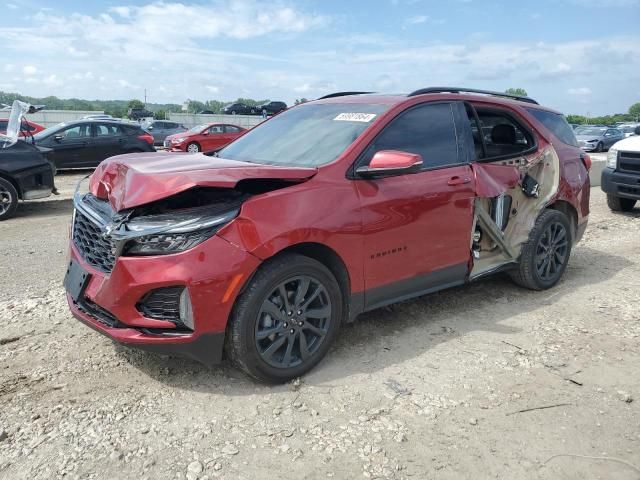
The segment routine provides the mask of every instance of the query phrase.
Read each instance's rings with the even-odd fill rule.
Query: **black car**
[[[112,156],[126,153],[155,151],[153,144],[154,140],[152,135],[137,124],[117,121],[99,120],[84,120],[75,122],[63,123],[40,132],[33,137],[38,146],[49,148],[53,150],[53,159],[57,168],[78,168],[95,167],[103,160]]]
[[[230,114],[234,115],[237,114],[241,114],[248,115],[257,113],[256,107],[246,105],[242,103],[236,102],[225,106],[222,110],[224,114]]]
[[[53,193],[57,193],[54,184],[55,166],[49,158],[50,150],[34,145],[27,141],[20,140],[9,146],[0,144],[0,221],[8,219],[15,214],[19,200],[30,200],[48,197]],[[0,143],[4,141],[9,142],[5,137],[0,137]]]
[[[256,107],[257,112],[262,114],[273,115],[287,109],[286,103],[279,101],[271,101],[260,105]]]

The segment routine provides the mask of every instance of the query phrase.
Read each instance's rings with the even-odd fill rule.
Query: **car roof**
[[[552,109],[541,105],[510,98],[497,96],[462,92],[458,93],[452,93],[444,92],[442,93],[428,93],[416,95],[366,93],[354,95],[335,96],[328,98],[322,98],[308,103],[320,104],[329,103],[338,104],[342,103],[361,104],[374,104],[397,105],[409,101],[414,98],[420,98],[433,101],[446,100],[471,101],[489,103],[506,106],[515,106],[528,108],[560,114],[562,113]]]

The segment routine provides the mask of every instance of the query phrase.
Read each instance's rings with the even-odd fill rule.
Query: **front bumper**
[[[49,162],[35,167],[29,168],[18,172],[14,174],[14,178],[18,184],[20,197],[24,200],[30,200],[48,197],[55,190],[54,179],[54,168]]]
[[[608,167],[603,169],[601,180],[601,187],[604,192],[619,197],[640,200],[640,174],[626,173],[620,172]]]
[[[220,362],[226,326],[234,302],[242,286],[260,263],[257,258],[217,236],[213,237],[188,251],[172,255],[141,257],[119,257],[111,273],[107,274],[95,269],[85,262],[75,245],[71,243],[70,258],[81,265],[91,276],[86,287],[76,303],[68,294],[67,298],[72,315],[95,330],[124,345],[164,354],[175,354],[188,357],[209,366]],[[188,289],[193,309],[194,331],[181,328],[171,321],[145,317],[136,306],[149,291],[170,286],[182,286]]]

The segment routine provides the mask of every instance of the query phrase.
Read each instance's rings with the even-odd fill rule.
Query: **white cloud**
[[[37,67],[36,67],[32,65],[27,65],[23,67],[23,73],[26,75],[34,75],[36,74],[38,70]]]
[[[6,3],[5,6],[10,10],[17,10],[19,8],[18,5],[11,3]]]
[[[11,72],[15,70],[15,65],[9,63],[4,65],[3,70],[6,74],[7,73]]]
[[[591,95],[592,93],[591,89],[587,87],[575,87],[573,88],[569,88],[567,91],[568,94],[576,96],[580,96],[582,97]]]
[[[418,15],[410,17],[409,17],[405,20],[405,24],[408,25],[416,25],[425,23],[429,21],[429,16],[425,15]]]
[[[208,85],[205,86],[205,87],[208,92],[216,94],[220,92],[220,88],[216,86]]]

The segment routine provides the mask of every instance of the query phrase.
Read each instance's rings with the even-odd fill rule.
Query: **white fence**
[[[87,115],[103,114],[103,111],[84,111],[62,110],[43,110],[32,114],[28,114],[25,118],[36,123],[48,127],[64,122],[69,122],[78,120]]]
[[[250,128],[262,122],[263,120],[262,116],[242,115],[213,115],[197,114],[175,113],[169,113],[169,120],[182,124],[189,128],[200,124],[211,123],[223,123],[235,125],[247,128]]]

